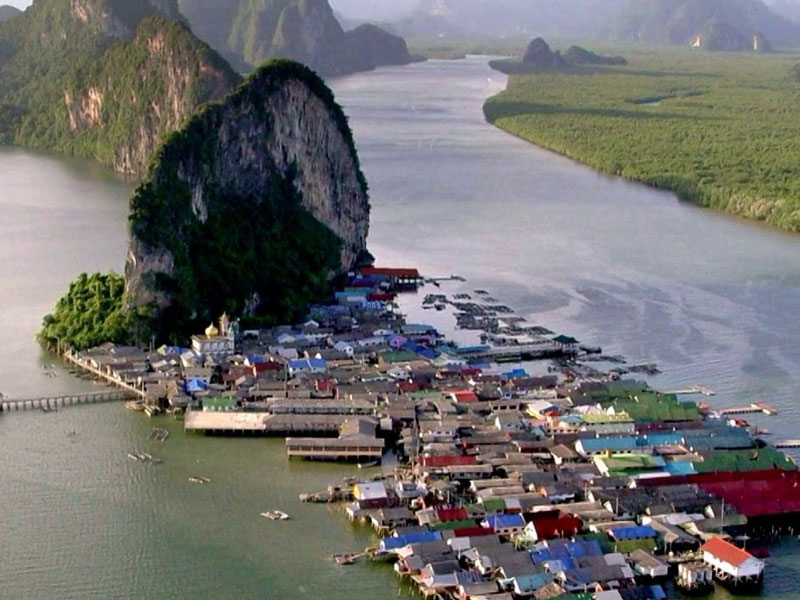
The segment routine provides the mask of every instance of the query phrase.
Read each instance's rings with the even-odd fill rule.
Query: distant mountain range
[[[689,45],[712,26],[723,25],[743,38],[751,41],[755,34],[760,34],[773,45],[788,47],[800,46],[800,25],[786,17],[794,15],[800,21],[800,0],[769,0],[773,10],[760,0],[449,0],[420,0],[419,7],[413,14],[393,23],[395,30],[408,37],[454,36],[505,37],[524,37],[545,36],[564,39],[588,38],[638,42],[653,45]]]
[[[618,18],[614,33],[617,39],[660,45],[687,45],[693,43],[699,34],[713,26],[721,25],[749,39],[756,34],[762,34],[773,45],[794,47],[800,45],[800,25],[774,13],[761,0],[640,0],[635,2]]]
[[[631,0],[420,0],[419,8],[410,16],[396,23],[397,30],[406,36],[429,35],[435,32],[450,35],[497,37],[522,37],[543,36],[566,37],[597,37],[604,32],[598,30],[598,23],[604,23],[624,8]]]
[[[323,75],[336,75],[373,69],[378,66],[408,63],[412,61],[404,40],[373,25],[362,26],[350,31],[344,31],[327,0],[179,0],[179,7],[198,36],[207,42],[239,69],[248,70],[268,59],[277,57],[288,58],[301,62]]]

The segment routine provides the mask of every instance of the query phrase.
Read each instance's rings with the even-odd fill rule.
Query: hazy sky
[[[412,7],[418,5],[418,0],[329,0],[333,8],[352,18],[393,18],[409,12]],[[0,0],[0,5],[7,4],[21,8],[25,8],[31,4],[31,0]]]

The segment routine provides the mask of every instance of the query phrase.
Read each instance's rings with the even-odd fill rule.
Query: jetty
[[[800,439],[777,439],[766,442],[770,446],[777,449],[793,449],[800,448]]]
[[[64,360],[75,367],[112,386],[119,388],[123,391],[127,392],[128,397],[137,397],[143,399],[147,399],[147,393],[143,386],[135,385],[98,368],[82,357],[71,349],[67,349],[63,355]]]
[[[724,408],[717,411],[721,416],[726,416],[744,414],[754,414],[761,413],[767,415],[777,415],[778,411],[775,407],[763,402],[756,402],[751,404],[748,406]]]
[[[123,390],[108,390],[106,391],[90,392],[59,396],[16,398],[3,398],[0,402],[0,412],[40,410],[47,412],[56,410],[63,407],[121,401],[130,398],[130,394]]]

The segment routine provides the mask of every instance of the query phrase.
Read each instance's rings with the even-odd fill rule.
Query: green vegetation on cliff
[[[185,25],[175,20],[179,15],[174,1],[123,0],[40,0],[19,17],[0,25],[0,141],[94,158],[120,171],[138,174],[148,165],[150,155],[164,133],[174,129],[203,102],[223,96],[241,80],[216,53],[197,39]]]
[[[507,90],[487,101],[483,110],[489,121],[512,134],[586,164],[598,170],[676,192],[681,198],[794,231],[800,231],[800,138],[796,135],[800,122],[796,108],[800,95],[800,90],[788,72],[798,57],[790,55],[716,54],[676,51],[631,54],[629,67],[596,67],[564,73],[549,72],[510,77]]]
[[[260,106],[290,80],[302,82],[333,111],[339,131],[349,143],[348,152],[356,156],[347,120],[334,101],[331,92],[315,74],[298,63],[277,60],[261,68],[223,103],[210,105],[179,130],[168,137],[157,154],[149,177],[137,190],[131,202],[130,228],[132,238],[150,253],[169,252],[173,265],[170,273],[156,272],[154,281],[143,282],[158,294],[170,297],[169,307],[145,307],[151,316],[151,331],[157,336],[177,341],[225,312],[238,317],[245,315],[250,324],[274,324],[299,318],[310,302],[323,299],[329,292],[329,275],[340,270],[341,239],[302,208],[302,199],[295,184],[296,166],[283,173],[274,163],[268,167],[270,175],[264,187],[232,189],[219,181],[214,166],[219,164],[218,140],[213,132],[227,127],[225,112],[232,106]],[[183,179],[189,169],[202,179],[203,199],[202,218],[197,218],[198,209],[191,186]],[[361,187],[367,184],[358,170]]]
[[[123,311],[123,297],[125,284],[122,277],[112,272],[108,274],[81,275],[71,284],[68,292],[57,304],[52,314],[47,315],[43,321],[43,327],[37,336],[40,343],[53,349],[63,348],[68,345],[79,350],[99,345],[107,341],[125,344],[132,341],[131,317]]]
[[[181,342],[224,312],[251,325],[283,323],[299,318],[310,303],[327,297],[331,276],[348,267],[365,245],[369,209],[365,184],[346,117],[321,79],[306,67],[287,61],[274,61],[256,72],[222,102],[209,104],[164,141],[156,153],[148,175],[132,197],[129,221],[130,240],[123,293],[118,276],[82,276],[45,322],[39,339],[50,344],[54,340],[80,348],[110,340],[119,342],[159,340]],[[347,240],[335,232],[347,232]]]

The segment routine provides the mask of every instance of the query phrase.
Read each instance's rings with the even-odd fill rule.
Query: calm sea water
[[[482,58],[382,70],[335,81],[332,87],[349,114],[374,202],[371,248],[382,264],[419,266],[427,274],[461,274],[469,279],[463,290],[484,288],[534,321],[639,361],[658,361],[666,373],[652,381],[663,388],[697,383],[717,389],[719,405],[765,400],[781,408],[780,418],[758,420],[778,435],[796,435],[800,414],[795,397],[800,387],[800,238],[679,203],[673,196],[597,174],[497,131],[482,121],[481,102],[504,87],[504,78],[490,71]],[[0,416],[0,598],[25,599],[142,598],[395,598],[397,581],[388,569],[365,564],[342,569],[329,560],[331,553],[363,549],[372,537],[322,507],[300,504],[296,497],[352,472],[353,468],[287,462],[281,441],[185,437],[179,423],[164,418],[153,423],[114,404],[61,410],[56,414],[22,413]],[[0,154],[0,391],[13,395],[68,392],[88,385],[66,375],[43,377],[40,365],[52,362],[32,341],[41,318],[79,272],[123,268],[128,184],[89,164],[9,150]],[[773,551],[766,587],[770,598],[796,598],[797,540],[787,540]],[[126,458],[136,448],[166,459],[161,466],[146,466]],[[257,513],[272,508],[284,509],[296,518],[286,523],[265,522]],[[165,444],[147,440],[152,425],[168,427],[173,433]],[[414,319],[440,318],[407,302],[407,309]],[[202,487],[188,483],[188,475],[208,476],[213,482]]]

